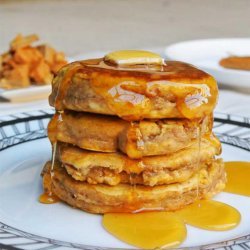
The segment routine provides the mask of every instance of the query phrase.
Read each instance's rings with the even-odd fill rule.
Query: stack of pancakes
[[[170,61],[164,61],[153,54],[146,52],[113,52],[102,59],[94,59],[71,63],[61,69],[53,82],[50,103],[57,110],[48,127],[48,135],[54,149],[54,155],[53,164],[48,161],[43,172],[44,188],[46,192],[51,192],[70,205],[92,213],[125,212],[133,212],[147,210],[163,210],[170,211],[178,209],[199,199],[210,197],[222,190],[225,184],[225,174],[222,160],[215,157],[221,153],[221,144],[212,132],[213,120],[213,110],[216,104],[218,93],[217,85],[213,77],[202,71],[188,64]]]

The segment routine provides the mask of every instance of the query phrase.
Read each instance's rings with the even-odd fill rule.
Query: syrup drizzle
[[[54,173],[54,169],[55,161],[57,150],[57,142],[56,140],[53,144],[52,153],[52,160],[51,167],[49,171],[50,171],[50,181],[49,179],[50,186],[48,190],[42,194],[41,194],[39,198],[39,202],[45,204],[51,204],[59,202],[60,200],[57,196],[52,193],[52,185]]]
[[[63,110],[63,105],[61,102],[62,99],[63,101],[65,97],[68,89],[73,77],[82,67],[80,63],[76,62],[77,63],[72,63],[71,70],[64,69],[66,70],[65,75],[61,78],[63,78],[60,83],[58,87],[58,88],[55,99],[55,106],[57,109],[58,110]]]
[[[53,144],[52,157],[52,162],[50,171],[51,179],[52,181],[54,174],[54,169],[55,161],[57,150],[57,142],[56,140]]]
[[[186,239],[186,229],[185,224],[189,224],[193,226],[208,230],[217,231],[222,231],[229,230],[237,226],[240,222],[241,217],[239,212],[235,208],[223,203],[211,200],[203,200],[194,203],[182,209],[175,212],[146,212],[137,214],[119,213],[121,214],[115,213],[105,214],[103,217],[103,225],[106,230],[119,239],[129,244],[143,248],[172,247],[180,245]]]
[[[204,119],[201,123],[202,124],[199,124],[197,128],[197,132],[198,136],[197,135],[198,145],[198,156],[197,163],[196,163],[198,167],[197,169],[199,169],[200,165],[201,156],[200,151],[201,153],[201,144],[202,128]],[[200,179],[200,175],[198,175],[197,181],[196,196],[198,200],[199,194],[199,187]]]
[[[88,83],[93,91],[102,97],[111,111],[126,120],[137,120],[144,117],[153,118],[148,116],[154,105],[154,99],[158,94],[163,95],[170,92],[172,97],[168,97],[170,102],[178,96],[176,106],[178,110],[175,114],[171,112],[171,108],[166,108],[165,112],[170,116],[177,117],[185,117],[190,119],[204,116],[211,112],[217,100],[217,93],[218,91],[216,83],[211,77],[208,81],[208,75],[204,72],[195,69],[184,63],[169,61],[165,64],[159,65],[133,65],[129,67],[116,66],[107,64],[102,58],[72,63],[60,71],[58,76],[53,84],[54,94],[50,96],[50,100],[57,110],[64,110],[65,101],[65,96],[75,74],[80,73],[82,78],[90,80]],[[187,77],[187,72],[195,79],[200,80],[191,84],[172,81],[176,78],[180,79]],[[192,105],[185,99],[190,96],[192,100]],[[195,100],[196,105],[193,105],[193,100]],[[164,117],[162,113],[159,118]],[[162,89],[158,87],[161,85]]]

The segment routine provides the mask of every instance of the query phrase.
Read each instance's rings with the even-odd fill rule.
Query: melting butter
[[[113,64],[120,65],[130,65],[143,64],[147,64],[151,65],[154,64],[159,65],[163,65],[164,63],[164,59],[159,55],[158,54],[147,51],[137,50],[121,50],[119,51],[115,51],[108,54],[104,57],[104,61],[109,62]]]

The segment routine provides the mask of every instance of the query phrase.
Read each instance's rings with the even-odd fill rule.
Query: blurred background
[[[154,0],[48,0],[0,0],[0,56],[0,98],[0,115],[31,109],[48,107],[47,98],[51,90],[50,83],[59,68],[68,62],[89,58],[101,57],[111,51],[123,49],[144,49],[159,53],[164,58],[188,62],[212,74],[217,80],[220,90],[220,98],[216,110],[250,117],[250,33],[249,29],[250,19],[250,0]],[[245,68],[235,69],[223,67],[219,61],[232,55],[247,57],[245,62],[240,62]],[[15,37],[18,46],[26,39],[31,39],[28,48],[40,51],[20,53],[13,46],[12,42]],[[35,53],[43,56],[43,64],[37,64],[41,61],[35,61]],[[47,58],[58,58],[53,62],[49,63]],[[36,101],[36,105],[31,106],[29,101]],[[187,41],[199,39],[191,44]],[[20,65],[20,57],[25,58],[23,60]],[[28,64],[29,72],[25,73]],[[217,42],[218,38],[226,38]],[[18,33],[24,36],[18,38]]]
[[[250,0],[209,0],[205,1],[195,0],[105,0],[76,0],[72,1],[68,0],[0,0],[0,48],[1,52],[8,49],[9,41],[13,39],[17,33],[30,34],[35,33],[39,34],[40,38],[52,45],[56,48],[65,52],[67,56],[73,56],[82,53],[98,50],[110,50],[128,48],[140,48],[163,47],[176,42],[193,39],[224,37],[245,37],[250,35],[249,27],[250,21]]]

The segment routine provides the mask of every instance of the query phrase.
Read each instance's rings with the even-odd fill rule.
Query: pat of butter
[[[113,64],[120,65],[127,65],[146,64],[150,64],[163,65],[164,63],[164,59],[159,55],[148,51],[136,50],[121,50],[119,51],[111,52],[104,57],[104,61],[109,62]]]

